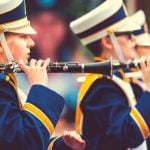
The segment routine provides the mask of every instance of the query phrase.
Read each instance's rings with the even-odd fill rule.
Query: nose
[[[133,42],[136,42],[136,36],[132,34],[132,37],[131,38]]]
[[[136,36],[132,34],[131,39],[131,43],[132,41],[134,48],[136,45]]]
[[[35,43],[29,35],[28,38],[28,44],[29,48],[30,48],[34,47]]]

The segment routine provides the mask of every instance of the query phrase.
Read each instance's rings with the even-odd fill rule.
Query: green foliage
[[[77,18],[85,14],[96,7],[97,6],[105,0],[72,0],[72,2],[70,4],[68,8],[68,13],[71,17],[72,20]]]

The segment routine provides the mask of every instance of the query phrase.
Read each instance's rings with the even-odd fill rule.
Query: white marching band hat
[[[82,43],[82,44],[87,45],[96,41],[106,36],[107,36],[113,32],[124,32],[133,31],[141,28],[135,24],[129,17],[123,2],[122,0],[107,0],[104,2],[99,6],[85,15],[71,22],[70,26],[73,31],[80,39]]]
[[[0,3],[0,33],[3,32],[12,32],[16,33],[31,34],[36,34],[35,30],[30,26],[30,22],[27,18],[26,14],[26,10],[25,1],[23,0],[1,0]]]
[[[27,34],[36,34],[36,31],[30,26],[30,22],[27,18],[26,13],[26,8],[25,1],[23,0],[1,0],[0,3],[0,38],[1,46],[2,46],[4,50],[8,60],[11,61],[13,60],[13,57],[8,46],[5,38],[5,34],[3,33],[8,32],[16,33]]]
[[[141,26],[141,29],[138,30],[133,32],[136,37],[136,45],[139,46],[150,46],[150,35],[147,30],[146,27],[147,29],[146,25],[147,27],[146,22],[146,18],[144,12],[141,10],[139,10],[139,11],[132,15],[131,18],[137,25]]]

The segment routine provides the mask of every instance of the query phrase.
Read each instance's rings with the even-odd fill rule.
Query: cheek
[[[122,41],[119,42],[120,46],[120,47],[123,53],[126,54],[130,46],[129,47],[129,43]]]
[[[17,42],[13,41],[15,42],[10,43],[9,46],[11,52],[15,60],[17,60],[24,57],[24,52],[25,54],[24,48],[25,50],[25,46],[24,42],[21,41]]]
[[[120,40],[119,42],[121,50],[122,50],[123,54],[126,59],[132,59],[137,58],[137,54],[135,50],[133,45],[131,44],[133,43],[125,39],[124,40]]]
[[[132,42],[132,41],[125,37],[121,37],[120,40],[118,40],[121,48],[125,51],[129,51],[133,50],[134,46],[135,48],[135,43]]]

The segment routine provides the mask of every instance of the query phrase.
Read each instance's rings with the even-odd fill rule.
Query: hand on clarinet
[[[38,60],[38,61],[34,59],[31,59],[29,63],[29,66],[24,63],[23,60],[19,60],[18,63],[19,66],[25,73],[26,74],[31,85],[40,84],[40,85],[47,86],[48,84],[48,78],[47,69],[46,71],[48,64],[49,66],[50,60],[51,59],[42,60]]]

